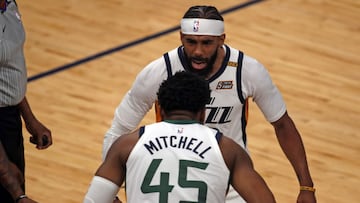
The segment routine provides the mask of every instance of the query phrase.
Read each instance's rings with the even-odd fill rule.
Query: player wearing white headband
[[[193,6],[185,13],[181,22],[181,29],[180,34],[182,45],[166,53],[146,66],[138,75],[133,85],[120,104],[116,109],[112,125],[105,135],[103,149],[103,158],[116,138],[135,129],[156,101],[156,92],[161,82],[178,71],[184,70],[193,72],[203,76],[209,81],[211,90],[211,99],[207,107],[205,125],[217,128],[247,150],[247,136],[246,131],[248,102],[251,97],[261,110],[268,122],[273,125],[279,143],[294,169],[299,183],[299,193],[297,201],[304,203],[316,203],[313,185],[307,162],[305,151],[301,137],[287,111],[285,103],[278,89],[272,81],[270,75],[263,65],[253,58],[234,48],[224,43],[225,39],[224,24],[223,18],[216,8],[212,6]],[[241,197],[230,187],[226,203],[242,202]],[[156,116],[159,121],[162,117]]]
[[[205,114],[205,106],[210,98],[210,91],[208,82],[203,78],[188,71],[184,71],[176,73],[161,84],[157,94],[164,121],[140,127],[132,133],[123,135],[112,145],[104,161],[97,170],[84,199],[83,203],[112,203],[120,185],[126,180],[126,203],[177,203],[181,202],[224,203],[229,183],[250,203],[275,203],[274,196],[260,175],[255,171],[251,160],[244,149],[218,130],[207,127],[202,124]]]
[[[181,33],[189,35],[201,35],[216,36],[220,36],[225,33],[224,32],[224,22],[220,20],[205,19],[199,18],[185,18],[181,20]]]

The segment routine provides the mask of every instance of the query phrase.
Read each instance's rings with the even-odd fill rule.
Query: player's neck
[[[166,115],[164,115],[164,120],[192,120],[199,121],[200,118],[198,114],[187,111],[178,110],[174,110]]]

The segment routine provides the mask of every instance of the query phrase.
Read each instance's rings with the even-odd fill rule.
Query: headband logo
[[[194,20],[193,29],[194,32],[198,32],[199,30],[200,24],[199,26],[200,22],[199,20]]]

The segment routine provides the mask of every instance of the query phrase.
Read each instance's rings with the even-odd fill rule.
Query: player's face
[[[217,56],[217,50],[223,45],[224,41],[223,36],[216,36],[194,35],[187,35],[181,34],[181,40],[184,47],[185,55],[187,56],[189,65],[191,69],[195,72],[210,72],[215,61]]]

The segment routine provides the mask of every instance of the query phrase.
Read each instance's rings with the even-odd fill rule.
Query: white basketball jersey
[[[217,141],[222,134],[216,130],[194,122],[181,122],[164,121],[142,127],[139,140],[130,154],[126,164],[127,168],[126,177],[126,195],[128,203],[173,203],[182,201],[187,202],[220,203],[225,202],[225,198],[229,183],[229,177],[230,173],[224,161]]]
[[[286,111],[286,105],[278,89],[273,83],[269,74],[263,65],[253,58],[242,53],[242,52],[227,45],[223,45],[226,54],[220,70],[209,79],[211,91],[211,99],[210,103],[206,105],[206,114],[205,125],[218,129],[225,135],[230,137],[247,151],[247,139],[246,130],[249,98],[253,99],[269,122],[277,121]],[[122,102],[116,110],[112,126],[107,132],[107,136],[117,137],[119,135],[127,133],[136,128],[145,115],[151,108],[156,100],[158,88],[162,81],[178,71],[182,71],[187,69],[186,57],[183,52],[183,47],[181,46],[166,53],[161,57],[147,65],[138,75],[132,87],[125,96]],[[242,198],[230,186],[230,190],[227,196],[227,203],[242,202]]]
[[[247,150],[247,140],[246,131],[248,108],[248,100],[251,96],[263,113],[269,122],[273,122],[279,119],[286,111],[286,107],[281,95],[277,88],[273,83],[267,71],[261,63],[237,50],[226,45],[223,45],[226,54],[219,71],[212,76],[209,80],[211,91],[211,99],[210,103],[206,105],[206,116],[205,125],[219,129],[223,133],[231,138],[245,149]],[[164,54],[163,56],[166,65],[168,77],[178,71],[186,69],[186,58],[181,47]]]

